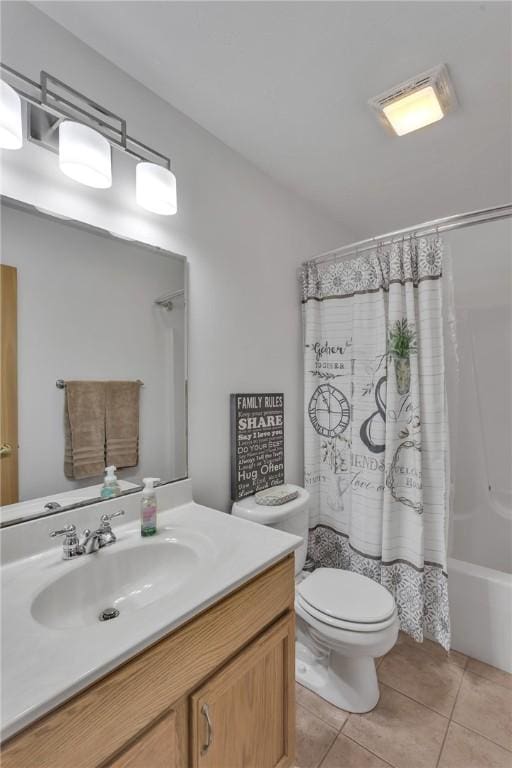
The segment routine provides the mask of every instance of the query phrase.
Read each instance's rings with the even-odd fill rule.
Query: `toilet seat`
[[[296,602],[306,613],[323,623],[335,628],[361,632],[376,632],[389,626],[396,620],[396,610],[393,596],[381,585],[364,576],[352,572],[329,568],[320,568],[297,586]]]
[[[382,622],[366,623],[361,623],[346,621],[334,618],[319,611],[305,601],[300,595],[296,595],[296,605],[300,606],[304,612],[311,616],[321,623],[334,628],[357,632],[369,633],[373,632],[377,632],[386,628],[392,625],[396,618],[396,611],[394,611],[389,618]]]

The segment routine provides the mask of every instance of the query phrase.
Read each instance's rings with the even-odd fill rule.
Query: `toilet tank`
[[[308,536],[309,508],[309,492],[298,486],[287,484],[291,488],[298,491],[298,497],[282,505],[272,506],[261,505],[257,504],[253,495],[233,503],[232,510],[233,515],[239,517],[293,534],[302,538],[304,543],[295,551],[295,570],[296,576],[303,568],[306,560]]]

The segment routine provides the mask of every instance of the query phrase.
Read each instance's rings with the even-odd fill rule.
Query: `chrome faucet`
[[[110,520],[115,517],[126,514],[123,509],[117,512],[109,514],[103,514],[100,519],[101,521],[99,528],[92,532],[90,529],[85,529],[83,533],[84,539],[80,542],[75,525],[71,524],[60,530],[54,530],[49,533],[50,537],[64,536],[63,549],[63,560],[73,559],[80,555],[93,553],[104,547],[112,544],[116,541],[116,537],[111,527]]]
[[[83,554],[90,554],[96,551],[101,548],[101,537],[99,529],[92,531],[89,529],[85,529],[83,533],[84,538],[82,542]]]

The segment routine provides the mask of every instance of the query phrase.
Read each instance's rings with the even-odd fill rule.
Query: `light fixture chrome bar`
[[[73,88],[62,81],[43,70],[41,73],[41,100],[43,105],[49,104],[48,98],[54,99],[58,105],[63,104],[81,113],[102,127],[108,128],[121,135],[120,146],[126,147],[126,120],[109,110],[92,99]],[[119,122],[120,127],[118,128],[88,112],[82,107],[75,104],[59,94],[49,89],[49,84],[52,84],[70,94],[105,117],[109,117]]]
[[[416,225],[348,244],[320,254],[303,263],[317,263],[331,260],[339,255],[348,255],[352,253],[358,254],[375,248],[380,245],[387,245],[399,240],[407,235],[423,236],[494,221],[512,217],[512,204],[507,204],[449,216],[429,221]]]
[[[171,170],[171,161],[169,157],[127,134],[126,120],[120,117],[80,92],[44,71],[41,72],[41,83],[35,81],[0,61],[0,71],[7,75],[6,80],[29,106],[28,113],[28,121],[29,139],[53,151],[57,151],[56,137],[51,138],[51,133],[62,119],[77,119],[99,131],[113,147],[141,161],[155,162]],[[92,113],[81,105],[74,102],[50,89],[51,83],[62,88],[105,117],[110,117],[120,122],[118,127]],[[44,120],[38,112],[52,116],[55,120]],[[32,129],[35,133],[32,137],[30,133]],[[41,135],[42,125],[45,133]],[[19,81],[26,87],[20,87]]]

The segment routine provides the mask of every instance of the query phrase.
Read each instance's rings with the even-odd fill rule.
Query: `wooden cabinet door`
[[[108,763],[108,768],[188,768],[188,733],[187,720],[188,714],[187,699],[177,705],[134,741],[112,761]]]
[[[0,391],[0,505],[6,505],[18,502],[18,408],[17,377],[17,271],[15,267],[0,264],[0,366],[1,370]]]
[[[191,764],[193,768],[286,768],[291,765],[294,757],[295,714],[294,709],[294,615],[290,613],[280,620],[238,655],[235,659],[213,676],[191,696]]]

